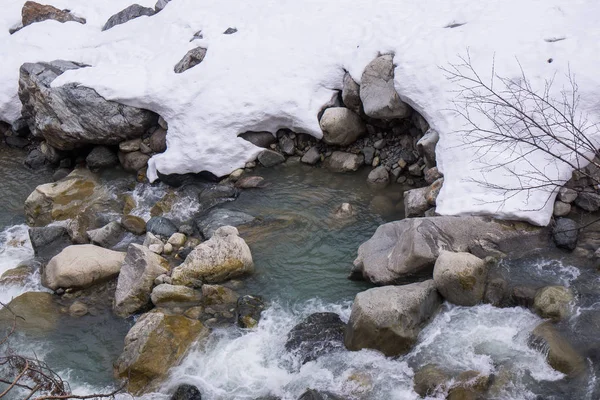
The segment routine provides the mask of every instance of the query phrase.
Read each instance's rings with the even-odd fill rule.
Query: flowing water
[[[194,347],[157,392],[146,395],[144,399],[167,399],[178,384],[189,383],[199,386],[204,399],[255,399],[268,396],[294,400],[308,388],[330,391],[350,399],[419,399],[413,388],[413,374],[419,368],[432,362],[441,366],[453,377],[470,370],[506,377],[506,384],[494,387],[489,396],[495,399],[598,399],[600,395],[597,382],[599,356],[597,332],[600,328],[600,280],[594,268],[581,268],[562,253],[550,254],[525,260],[503,262],[499,271],[513,283],[535,285],[560,284],[570,286],[577,296],[573,317],[557,326],[585,356],[590,366],[585,376],[575,381],[568,379],[548,366],[542,353],[527,346],[528,336],[541,319],[524,308],[460,307],[445,304],[442,310],[422,332],[414,349],[408,355],[389,359],[374,351],[364,350],[359,352],[337,351],[301,366],[284,348],[289,330],[313,312],[336,311],[345,321],[349,318],[351,301],[356,293],[370,286],[362,282],[354,282],[347,279],[358,246],[370,237],[381,223],[402,218],[401,187],[394,185],[383,191],[374,191],[365,184],[366,172],[350,175],[331,174],[322,170],[293,163],[255,171],[266,179],[267,187],[243,191],[237,200],[220,206],[254,215],[261,223],[240,231],[250,245],[257,271],[239,283],[237,292],[263,296],[269,304],[256,330],[246,331],[233,327],[216,329],[206,345]],[[60,316],[56,329],[34,337],[18,337],[14,346],[17,350],[35,352],[69,380],[73,389],[81,394],[105,391],[115,386],[111,365],[122,350],[123,338],[133,321],[114,318],[108,306],[79,319]],[[31,172],[22,166],[17,154],[0,153],[0,172],[14,177],[0,182],[4,203],[0,209],[0,273],[33,256],[22,214],[22,202],[36,185],[50,180],[49,175]],[[170,191],[165,185],[138,185],[131,193],[138,203],[134,213],[149,218],[149,208]],[[189,221],[199,209],[193,190],[187,197],[182,189],[168,216],[181,222]],[[25,287],[1,288],[0,301],[4,302],[27,290],[42,290],[35,276]],[[335,210],[343,201],[354,205],[354,216],[340,220],[333,216]],[[123,185],[115,185],[115,191],[122,190]],[[108,181],[119,177],[104,176]]]

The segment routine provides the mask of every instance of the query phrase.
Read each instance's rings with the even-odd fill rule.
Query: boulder
[[[54,61],[49,63],[25,63],[20,67],[19,88],[19,97],[23,105],[22,114],[27,118],[32,134],[37,137],[44,137],[49,144],[59,150],[69,150],[91,144],[115,145],[124,140],[139,137],[157,122],[158,117],[155,113],[104,99],[93,89],[74,83],[53,87],[51,85],[55,78],[67,70],[77,69],[84,66],[68,61]]]
[[[19,316],[16,320],[16,331],[23,331],[21,330],[39,332],[49,331],[55,328],[60,317],[60,310],[54,299],[54,295],[44,292],[26,292],[12,299],[7,305],[8,307],[0,308],[0,328],[11,328],[15,320],[15,314]]]
[[[288,334],[287,340],[285,346],[286,350],[293,353],[297,358],[301,365],[314,360],[324,355],[344,348],[343,341],[344,332],[346,324],[340,318],[338,314],[329,312],[314,313],[294,327]]]
[[[264,148],[269,148],[270,145],[277,142],[276,136],[269,132],[246,132],[239,135],[239,137],[247,141],[248,141],[256,146]]]
[[[395,356],[407,353],[416,342],[419,333],[424,326],[437,311],[442,303],[442,299],[437,291],[433,279],[423,282],[400,286],[387,286],[370,289],[356,295],[353,305],[350,318],[345,333],[345,344],[348,349],[355,351],[367,348],[378,350],[387,356]]]
[[[555,243],[557,247],[563,248],[571,251],[575,249],[577,245],[578,236],[579,232],[579,228],[577,224],[574,220],[567,218],[558,218],[555,225],[553,229],[553,238]]]
[[[157,12],[152,8],[144,7],[137,4],[133,4],[128,7],[124,9],[116,14],[110,17],[103,27],[101,31],[105,31],[117,25],[119,25],[136,18],[143,16],[152,16]]]
[[[48,20],[54,20],[61,23],[70,22],[77,22],[82,24],[86,24],[86,19],[74,15],[68,10],[61,10],[49,5],[44,5],[31,1],[26,1],[22,9],[22,25],[25,27],[31,24]]]
[[[392,55],[384,55],[377,58],[367,65],[362,75],[360,89],[360,98],[362,102],[364,111],[367,116],[377,119],[390,119],[405,118],[410,115],[411,109],[406,103],[402,102],[394,86],[394,68]]]
[[[509,252],[516,257],[522,256],[540,248],[545,248],[548,244],[548,230],[520,222],[502,221],[479,217],[459,217],[440,216],[436,217],[410,218],[381,225],[371,239],[361,245],[358,250],[358,256],[354,262],[354,273],[361,273],[364,278],[373,283],[383,285],[404,282],[409,278],[430,274],[440,251],[445,250],[457,252],[468,251],[481,258],[488,256],[501,256]]]
[[[185,234],[179,232],[175,232],[177,233],[172,234],[167,241],[167,243],[172,245],[173,247],[178,248],[183,247],[186,242],[187,238]]]
[[[360,96],[360,87],[354,80],[349,73],[346,72],[344,76],[343,83],[342,96],[342,100],[345,106],[360,116],[362,110],[362,106]]]
[[[76,169],[61,181],[37,186],[25,201],[24,209],[28,225],[33,226],[45,226],[54,221],[60,221],[75,218],[80,215],[93,215],[102,206],[110,201],[110,194],[101,187],[93,174],[85,169]]]
[[[189,50],[183,57],[174,67],[174,73],[181,73],[201,63],[203,60],[207,52],[207,49],[202,47],[196,47],[196,48]]]
[[[157,311],[142,315],[128,333],[124,340],[125,344],[123,352],[115,364],[115,374],[117,378],[128,379],[128,392],[139,396],[150,383],[155,384],[166,377],[170,368],[178,364],[186,353],[190,345],[196,341],[207,337],[209,333],[208,329],[204,327],[200,321],[177,315],[168,315],[163,312]]]
[[[586,211],[591,212],[597,212],[600,208],[600,194],[595,192],[585,191],[585,190],[578,193],[576,198],[574,201],[575,205]]]
[[[160,127],[154,131],[150,137],[149,142],[149,146],[152,151],[157,153],[161,153],[167,150],[167,145],[166,140],[167,130]]]
[[[561,201],[556,201],[554,204],[553,211],[553,215],[556,217],[563,217],[568,215],[571,211],[571,206],[569,203],[565,203]]]
[[[172,280],[174,284],[197,286],[201,283],[217,283],[252,272],[254,268],[251,252],[244,240],[238,236],[238,232],[235,227],[225,226],[217,229],[209,240],[200,244],[192,250],[183,263],[174,269],[172,275]]]
[[[46,259],[50,259],[62,251],[66,247],[72,245],[67,229],[61,226],[48,226],[44,227],[37,227],[29,228],[29,235],[35,256]]]
[[[159,276],[167,273],[170,269],[168,261],[141,245],[135,244],[130,244],[123,262],[119,276],[115,293],[115,298],[113,308],[116,314],[121,317],[126,317],[137,312],[145,310],[150,307],[151,294],[155,279]]]
[[[118,154],[118,157],[121,164],[126,171],[136,172],[141,169],[147,166],[147,163],[150,158],[150,156],[139,151],[130,152],[126,153],[120,151]]]
[[[325,110],[320,120],[320,126],[323,132],[323,141],[328,144],[339,146],[347,146],[355,141],[366,133],[366,127],[359,115],[349,109],[342,107],[332,107]]]
[[[334,151],[330,157],[326,158],[324,162],[324,166],[328,169],[334,172],[351,172],[356,171],[363,165],[364,157],[362,154],[355,154],[344,152],[338,151]]]
[[[388,185],[390,181],[390,177],[388,172],[385,166],[380,166],[373,169],[369,174],[367,178],[367,184],[371,187],[380,189],[384,188]]]
[[[44,166],[46,162],[46,158],[41,151],[37,149],[34,149],[30,152],[29,152],[24,162],[26,166],[34,170],[40,169]]]
[[[224,209],[215,209],[210,211],[207,215],[201,217],[196,220],[196,225],[198,229],[202,234],[205,239],[210,239],[218,228],[225,226],[232,226],[236,227],[250,223],[256,219],[252,216],[243,212]]]
[[[204,188],[198,195],[200,205],[199,207],[199,211],[205,211],[219,204],[235,200],[239,196],[240,190],[233,185],[227,184],[217,184],[219,185],[214,185]]]
[[[405,218],[411,218],[416,217],[423,216],[426,211],[431,207],[426,197],[429,192],[429,187],[424,187],[422,188],[412,189],[404,192],[404,204]]]
[[[152,290],[151,299],[153,304],[158,307],[172,306],[176,305],[177,306],[185,305],[187,306],[197,304],[202,300],[202,293],[192,288],[185,286],[164,283],[157,286]]]
[[[456,253],[447,251],[441,251],[435,263],[433,273],[433,279],[436,287],[439,292],[445,299],[454,304],[465,306],[473,306],[482,302],[484,295],[488,270],[487,262],[469,253],[463,252]]]
[[[258,188],[264,186],[264,178],[259,176],[246,176],[236,181],[235,186],[237,188],[243,189]]]
[[[285,161],[285,157],[281,154],[273,150],[265,149],[258,156],[258,160],[262,166],[267,167],[272,167],[279,164],[283,163]]]
[[[294,140],[290,138],[287,134],[285,134],[280,137],[278,141],[279,147],[284,154],[288,156],[291,156],[295,154],[295,145]]]
[[[417,143],[417,149],[419,153],[424,159],[427,167],[432,168],[436,166],[436,154],[435,152],[437,144],[439,140],[439,135],[436,130],[430,129],[425,134]]]
[[[44,269],[42,276],[42,284],[46,287],[53,290],[71,288],[79,289],[88,287],[93,285],[115,277],[118,275],[125,257],[125,253],[110,250],[93,245],[74,245],[67,247],[54,257],[50,261]]]
[[[91,243],[105,248],[110,248],[114,246],[119,243],[125,231],[119,222],[113,221],[100,228],[88,231],[87,230],[87,235]]]
[[[320,155],[318,147],[314,146],[313,146],[302,156],[301,161],[303,163],[311,165],[314,165],[321,160],[321,155]]]
[[[237,303],[239,296],[236,292],[229,288],[219,285],[214,285],[204,284],[201,289],[204,305],[232,305]]]
[[[237,298],[236,309],[236,319],[238,327],[249,329],[254,328],[258,325],[262,312],[265,308],[265,304],[263,300],[260,296],[245,295]]]
[[[202,400],[201,394],[198,388],[195,386],[187,384],[180,384],[177,388],[173,395],[171,396],[170,400]],[[168,1],[166,0],[159,0],[159,4],[162,1]],[[157,5],[158,7],[158,2]]]
[[[574,202],[578,195],[577,191],[574,190],[569,188],[563,187],[559,189],[558,197],[557,195],[559,201],[569,204],[573,202]]]
[[[571,290],[562,286],[548,286],[538,290],[534,299],[534,308],[537,314],[544,318],[549,318],[558,321],[567,317],[570,313],[571,304],[574,298],[573,294]]]
[[[554,327],[550,322],[543,322],[534,329],[530,337],[529,345],[540,350],[545,354],[548,362],[552,368],[565,374],[570,377],[574,377],[585,371],[587,365],[585,360],[571,345]]]
[[[140,217],[132,215],[124,215],[121,219],[121,226],[126,230],[137,235],[143,235],[146,231],[146,222]]]
[[[105,146],[96,146],[88,155],[86,158],[86,163],[90,169],[97,169],[113,167],[119,163],[119,159],[113,150]]]
[[[154,235],[162,237],[166,239],[170,238],[174,233],[178,232],[178,228],[172,221],[167,218],[157,216],[149,219],[146,224],[146,230]]]

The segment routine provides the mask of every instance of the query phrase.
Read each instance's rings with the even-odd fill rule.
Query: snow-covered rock
[[[448,80],[442,68],[461,61],[468,48],[472,64],[486,82],[492,72],[508,78],[520,78],[523,70],[535,90],[543,90],[547,79],[555,79],[550,94],[561,100],[561,91],[568,86],[568,70],[576,76],[580,97],[579,109],[591,123],[598,122],[599,77],[596,66],[600,64],[596,32],[600,3],[595,0],[584,0],[566,5],[564,0],[508,0],[501,2],[467,0],[375,1],[367,2],[356,0],[256,1],[178,0],[151,17],[139,17],[103,32],[102,28],[110,17],[132,4],[131,0],[80,1],[76,0],[54,0],[51,5],[85,18],[87,23],[41,21],[10,35],[8,30],[19,25],[24,0],[4,0],[0,17],[0,53],[8,55],[0,65],[0,120],[11,123],[20,117],[21,107],[18,97],[18,69],[23,63],[66,59],[92,66],[65,72],[51,84],[56,87],[71,83],[91,87],[104,98],[158,113],[168,122],[167,151],[150,159],[148,177],[152,180],[163,174],[209,171],[221,177],[255,159],[261,149],[237,136],[248,131],[276,132],[282,127],[321,138],[318,116],[324,104],[343,88],[347,72],[363,91],[362,76],[366,66],[382,54],[393,55],[393,86],[401,100],[420,113],[441,138],[436,150],[438,167],[447,179],[436,204],[438,214],[493,214],[503,218],[523,219],[547,225],[552,213],[554,195],[541,189],[513,196],[502,203],[506,193],[478,184],[484,174],[488,181],[510,187],[518,183],[518,175],[487,167],[505,162],[512,152],[477,154],[464,136],[465,121],[452,110],[459,84]],[[202,63],[180,75],[172,70],[184,54],[200,45],[209,51]],[[550,165],[545,172],[560,182],[571,178],[571,167]],[[550,164],[544,154],[532,153],[528,160],[544,168]],[[155,7],[156,0],[138,0],[140,7]],[[474,114],[475,122],[489,128],[489,120]],[[531,170],[527,162],[514,164],[516,171]],[[238,28],[234,35],[223,35],[228,27]]]

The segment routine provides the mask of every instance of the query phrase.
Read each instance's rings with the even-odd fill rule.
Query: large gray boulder
[[[415,343],[419,333],[424,326],[437,311],[442,303],[442,299],[436,289],[433,280],[401,286],[388,286],[370,289],[358,294],[354,301],[350,318],[345,333],[345,344],[348,349],[354,351],[366,348],[378,350],[388,356],[395,356],[407,353]]]
[[[441,251],[435,263],[433,274],[433,278],[436,288],[445,299],[454,304],[465,306],[473,306],[482,302],[484,296],[488,271],[488,265],[485,261],[469,253],[463,252],[457,253],[446,251]]]
[[[242,225],[250,223],[256,219],[253,216],[243,212],[224,209],[215,209],[210,211],[207,215],[201,217],[196,220],[196,224],[198,229],[202,234],[205,239],[210,239],[216,230],[222,226],[232,226],[236,227]]]
[[[178,364],[186,353],[190,345],[195,342],[208,337],[209,331],[200,321],[191,319],[180,315],[168,315],[160,311],[143,314],[125,337],[125,344],[123,352],[115,364],[115,372],[117,377],[128,380],[128,392],[139,396],[150,383],[156,383],[165,378],[170,368]]]
[[[225,226],[217,229],[209,240],[200,244],[190,253],[182,264],[174,269],[172,273],[172,284],[192,286],[198,286],[202,283],[217,283],[252,272],[254,268],[251,252],[244,240],[238,236],[238,232],[235,227]]]
[[[405,118],[409,116],[411,111],[409,106],[401,100],[394,86],[394,70],[393,59],[391,55],[384,55],[377,58],[367,65],[362,75],[360,89],[360,98],[362,102],[364,111],[367,116],[377,119],[388,119]]]
[[[509,252],[516,257],[548,245],[549,233],[547,229],[533,226],[520,222],[501,221],[480,217],[455,217],[442,216],[438,217],[410,218],[381,225],[371,239],[361,245],[358,250],[358,256],[354,262],[354,273],[360,273],[366,279],[378,285],[400,283],[411,277],[430,274],[440,251],[445,250],[457,252],[468,251],[481,258],[488,256],[501,256]]]
[[[93,245],[83,245],[73,245],[66,248],[57,255],[53,257],[43,271],[42,278],[42,284],[46,287],[53,290],[71,288],[86,288],[93,285],[115,277],[118,275],[126,253],[109,250]]]
[[[404,202],[405,218],[411,218],[416,217],[423,216],[427,210],[431,207],[427,199],[427,195],[429,192],[429,187],[421,187],[423,188],[412,189],[404,192]]]
[[[155,9],[146,7],[137,4],[133,4],[128,7],[124,9],[116,14],[110,17],[102,29],[103,32],[117,25],[119,25],[136,18],[143,16],[151,16],[156,13]]]
[[[334,151],[330,157],[326,158],[323,164],[328,169],[334,172],[351,172],[356,171],[363,165],[364,157],[362,154],[355,154],[339,151]]]
[[[142,311],[150,306],[151,294],[155,279],[159,276],[167,273],[170,269],[168,261],[141,245],[135,244],[131,244],[128,248],[119,276],[115,293],[115,299],[113,307],[115,312],[118,316],[125,317],[140,311]]]
[[[346,146],[354,142],[366,133],[366,126],[359,115],[347,108],[341,107],[332,107],[325,110],[320,120],[320,126],[323,132],[323,140],[326,144],[341,146]]]
[[[58,60],[47,63],[25,63],[20,67],[19,88],[19,97],[23,105],[22,114],[27,120],[32,134],[37,137],[44,137],[49,144],[58,150],[69,150],[86,145],[93,144],[115,145],[124,140],[140,137],[151,127],[156,125],[158,117],[155,113],[104,99],[93,89],[74,83],[52,88],[51,84],[57,76],[68,70],[77,69],[85,66],[71,62]]]

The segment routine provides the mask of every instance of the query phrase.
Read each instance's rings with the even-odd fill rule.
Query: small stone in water
[[[88,312],[88,307],[83,303],[79,301],[75,301],[69,308],[69,314],[73,317],[81,317],[87,314]]]

